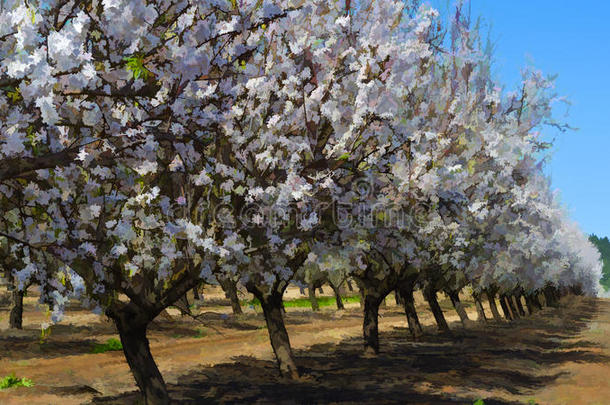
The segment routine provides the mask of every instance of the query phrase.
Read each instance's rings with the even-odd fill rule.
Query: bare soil
[[[315,314],[305,308],[288,308],[286,323],[303,377],[299,382],[280,379],[274,362],[262,315],[249,307],[243,316],[233,317],[218,290],[206,292],[206,301],[216,305],[201,307],[196,318],[181,316],[175,308],[169,310],[173,320],[161,317],[150,327],[149,336],[153,353],[169,386],[172,399],[180,404],[234,403],[310,404],[314,403],[423,404],[471,404],[479,398],[487,404],[609,404],[610,397],[610,301],[567,297],[560,308],[548,308],[538,314],[510,323],[469,324],[464,329],[447,299],[440,301],[452,329],[452,334],[439,335],[423,301],[418,296],[418,311],[425,329],[425,336],[417,342],[410,338],[403,312],[391,302],[381,312],[381,353],[375,358],[362,358],[361,313],[358,304],[352,304],[343,312],[328,307]],[[0,390],[0,404],[133,404],[139,402],[135,384],[121,352],[91,353],[92,345],[117,336],[113,325],[101,317],[75,307],[68,312],[65,320],[52,327],[51,335],[42,342],[40,338],[40,324],[49,318],[34,297],[27,297],[23,331],[8,330],[8,308],[0,306],[0,378],[11,373],[31,379],[36,386]],[[298,288],[289,291],[289,297],[299,297]],[[471,305],[468,309],[471,319],[477,317]]]

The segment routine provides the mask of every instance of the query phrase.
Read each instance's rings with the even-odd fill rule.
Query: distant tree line
[[[603,274],[600,282],[605,290],[610,290],[610,240],[606,237],[599,237],[593,234],[588,238],[598,249],[601,255],[603,263]]]

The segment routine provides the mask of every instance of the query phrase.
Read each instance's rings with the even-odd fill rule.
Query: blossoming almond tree
[[[213,262],[195,253],[193,246],[204,246],[208,255],[222,254],[189,218],[200,200],[196,199],[186,208],[185,190],[174,187],[174,178],[184,174],[175,168],[195,160],[201,165],[202,149],[213,144],[209,129],[217,125],[224,111],[230,107],[234,74],[239,67],[234,63],[254,47],[247,44],[248,35],[286,13],[278,7],[259,3],[234,5],[217,2],[161,1],[114,1],[21,3],[3,2],[0,27],[2,62],[1,67],[3,116],[1,146],[3,198],[11,198],[11,187],[23,182],[35,185],[28,214],[31,231],[26,235],[18,230],[6,235],[32,249],[44,249],[79,274],[85,284],[85,301],[112,318],[117,326],[128,363],[147,403],[169,403],[168,392],[149,350],[145,329],[154,317],[199,282]],[[201,198],[209,188],[203,173],[188,179],[189,190]],[[46,215],[35,215],[39,209]]]

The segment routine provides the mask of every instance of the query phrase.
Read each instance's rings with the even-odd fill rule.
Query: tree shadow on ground
[[[361,357],[361,339],[349,339],[336,344],[317,344],[304,351],[296,351],[297,362],[304,376],[300,381],[291,381],[280,378],[275,363],[247,357],[234,358],[235,362],[203,368],[180,377],[178,384],[169,385],[170,394],[175,403],[186,404],[221,403],[231,404],[246,403],[301,404],[349,403],[368,404],[472,404],[478,397],[472,392],[486,392],[485,405],[518,403],[501,399],[511,395],[529,395],[565,374],[552,369],[565,362],[597,363],[610,361],[609,357],[586,350],[594,343],[583,341],[575,343],[575,339],[599,309],[595,300],[585,300],[570,308],[548,309],[537,315],[511,323],[492,323],[463,328],[453,323],[451,334],[439,335],[426,328],[426,336],[414,342],[405,330],[395,330],[381,335],[382,348],[379,356],[372,358]],[[129,404],[138,402],[138,393],[130,393],[117,397],[95,398],[94,404]]]

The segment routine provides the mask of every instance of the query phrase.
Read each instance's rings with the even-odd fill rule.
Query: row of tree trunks
[[[520,295],[514,295],[513,298],[514,302],[515,301],[517,309],[518,312],[521,317],[525,317],[527,314],[524,309]]]
[[[537,311],[542,309],[542,306],[540,302],[539,298],[537,294],[526,294],[525,296],[526,304],[530,313],[533,313]]]
[[[316,312],[320,310],[320,306],[316,294],[315,290],[318,289],[323,293],[322,287],[314,283],[310,283],[308,286],[308,297],[313,311]],[[331,283],[328,283],[333,291],[334,296],[336,304],[338,310],[344,310],[345,308],[343,303],[341,294],[339,286],[336,286]]]
[[[545,296],[546,305],[552,307],[557,307],[559,303],[559,295],[557,291],[554,287],[550,286],[548,286],[543,289],[544,298]]]
[[[499,299],[500,304],[504,314],[504,318],[505,318],[510,321],[514,319],[511,311],[509,307],[507,298],[503,295],[501,295]]]

